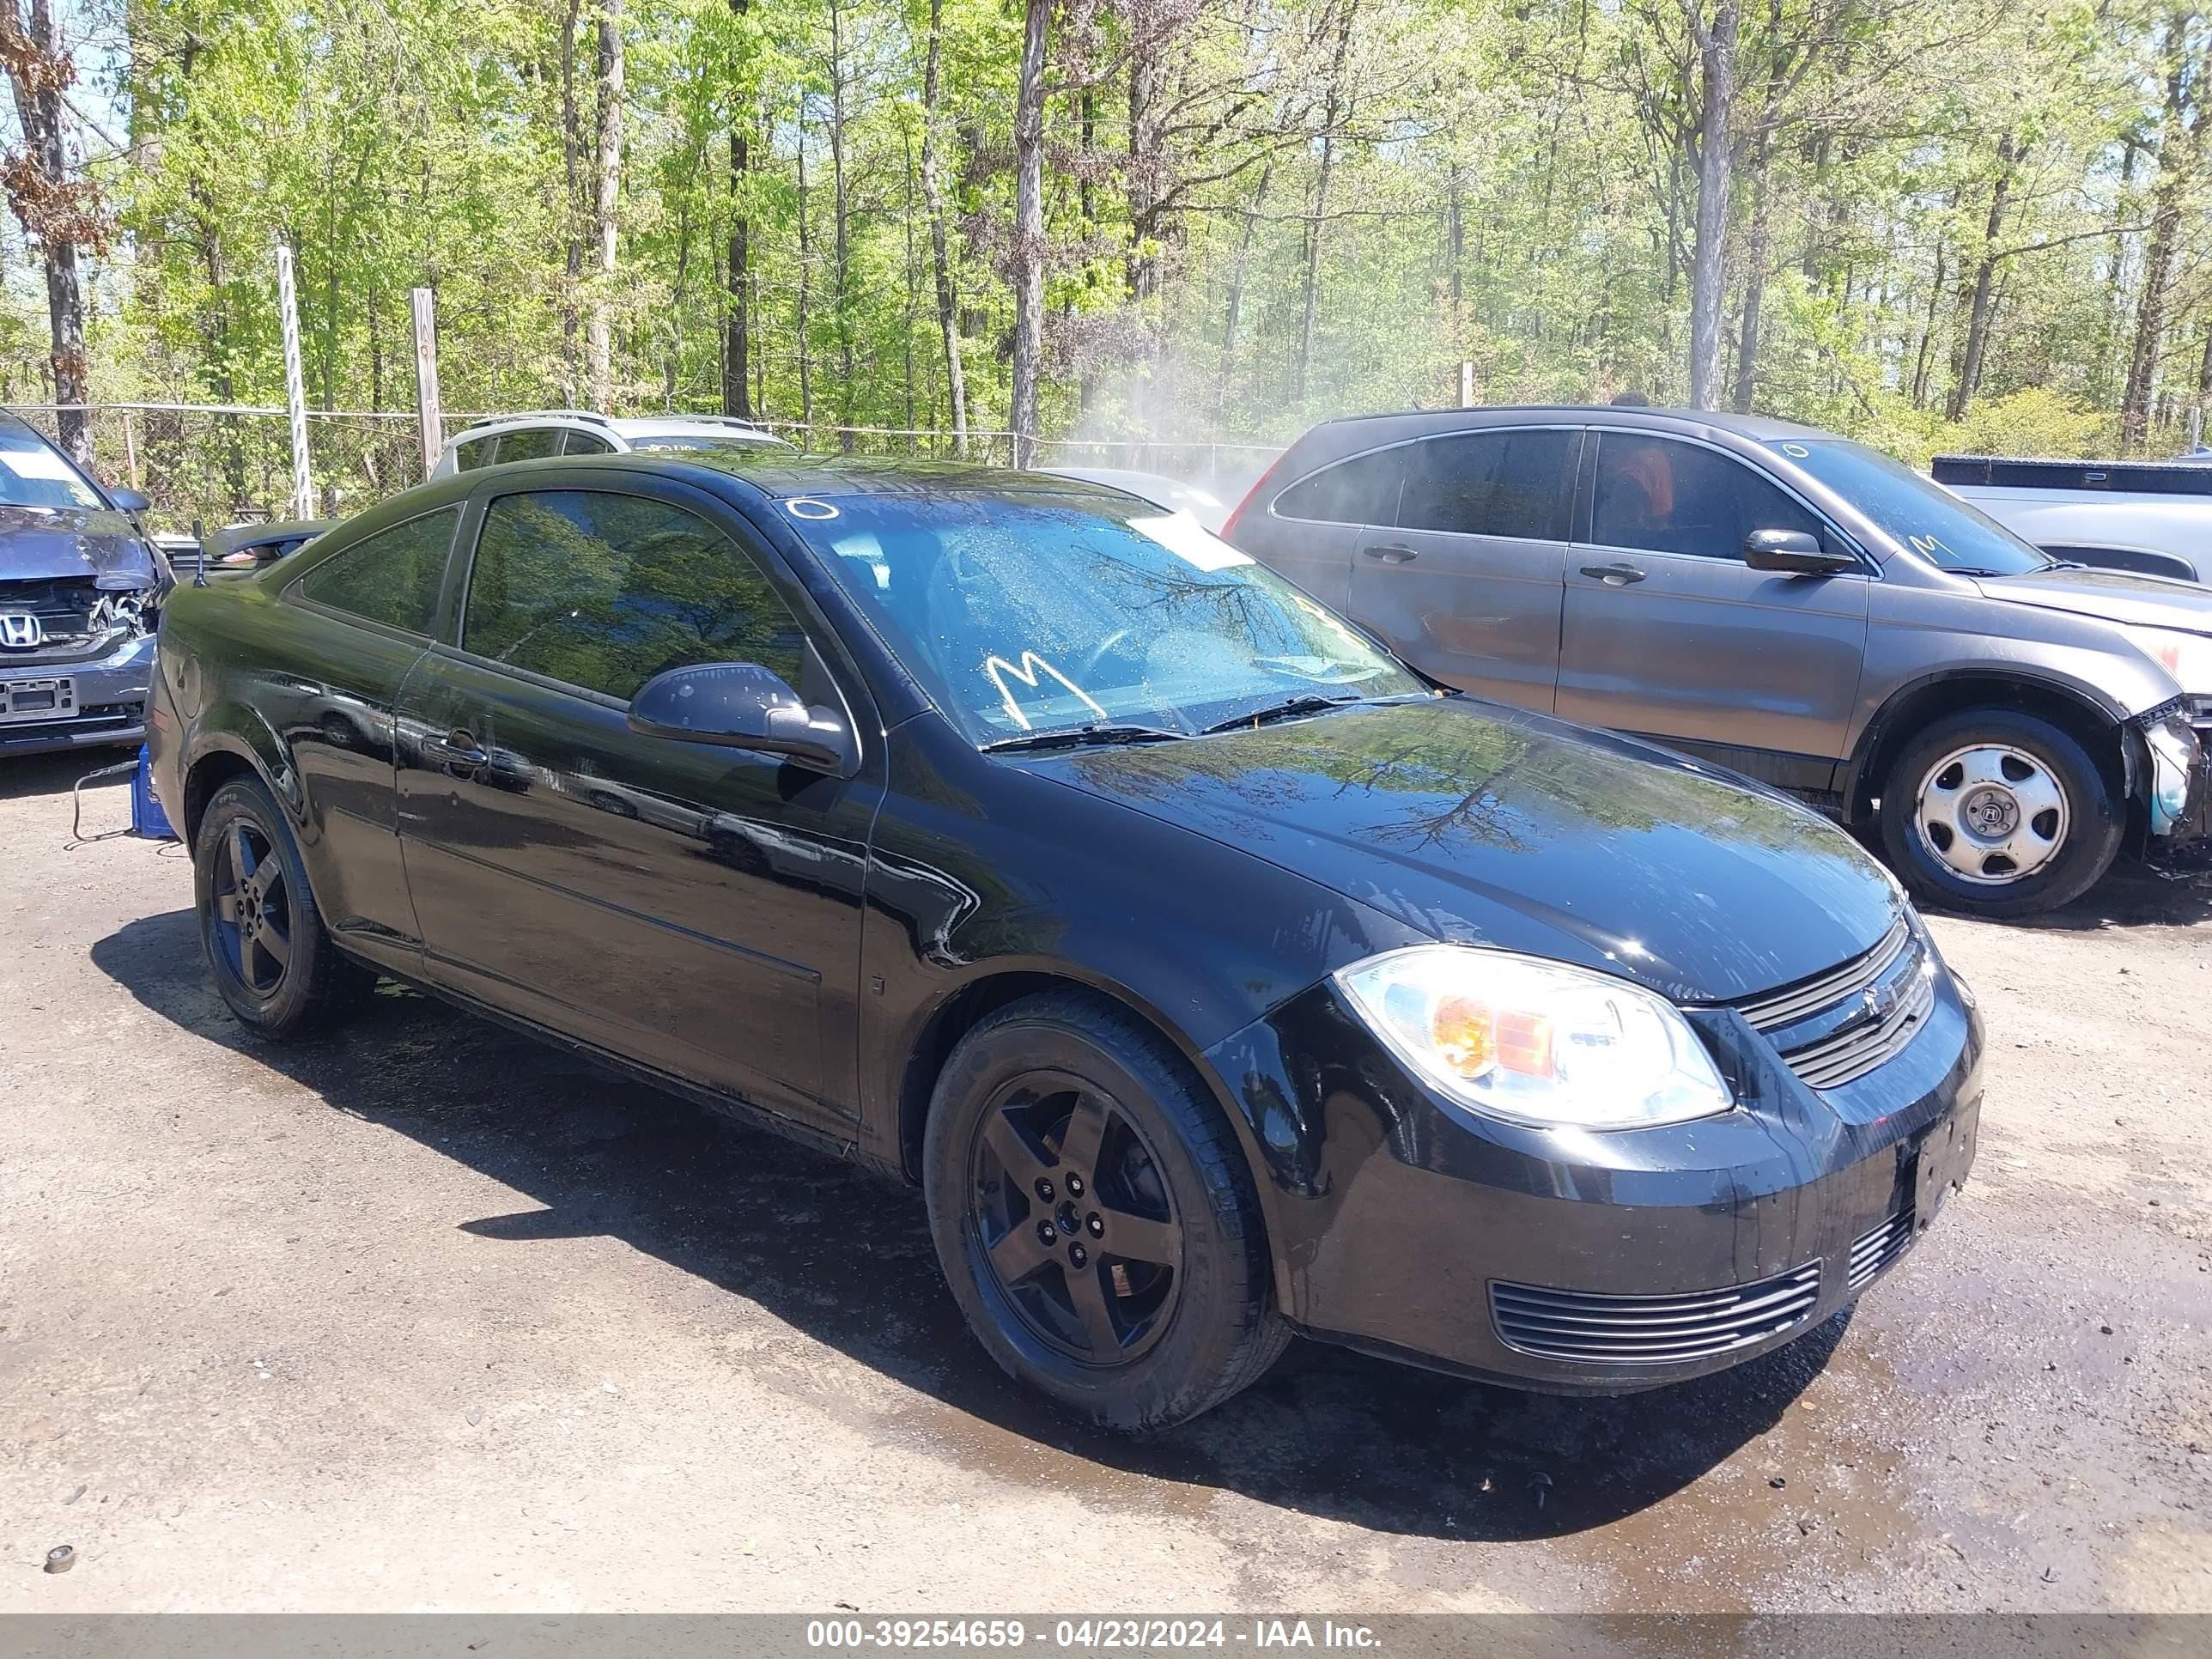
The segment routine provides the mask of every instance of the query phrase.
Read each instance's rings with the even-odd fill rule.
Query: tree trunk
[[[1915,410],[1925,407],[1928,378],[1936,317],[1946,279],[1946,247],[1939,239],[1926,311],[1922,320],[1911,387],[1911,400]]]
[[[1732,405],[1738,413],[1750,413],[1755,401],[1758,353],[1770,234],[1770,191],[1771,131],[1763,130],[1756,149],[1751,179],[1753,200],[1745,252],[1744,289]]]
[[[587,365],[591,406],[600,412],[610,412],[613,398],[611,312],[617,251],[617,224],[623,118],[624,61],[622,29],[624,0],[599,0],[597,45],[598,106],[595,149],[597,183],[594,219],[597,264],[587,328]]]
[[[10,179],[10,204],[27,236],[41,252],[49,307],[51,368],[60,445],[82,467],[91,468],[93,433],[85,404],[89,394],[79,246],[94,202],[88,188],[70,184],[64,126],[64,89],[76,78],[50,0],[31,0],[27,30],[12,0],[9,0],[0,36],[23,139],[27,179]]]
[[[809,193],[805,166],[806,129],[802,100],[797,127],[797,197],[799,264],[797,326],[802,421],[807,429],[805,446],[811,447],[814,410],[812,392],[810,312],[811,264],[808,210]]]
[[[561,297],[564,403],[573,405],[580,402],[577,337],[580,326],[578,289],[580,284],[584,258],[581,205],[582,137],[580,109],[576,89],[576,51],[581,0],[567,0],[561,40],[561,64],[562,108],[564,280]]]
[[[1227,296],[1215,411],[1217,426],[1222,418],[1233,383],[1243,298],[1258,216],[1264,207],[1272,177],[1272,161],[1263,167],[1251,205],[1243,216],[1242,231]]]
[[[829,0],[828,13],[830,34],[830,143],[833,168],[833,306],[839,352],[840,388],[840,449],[849,453],[854,446],[854,398],[855,388],[853,331],[849,286],[849,219],[846,169],[845,94],[842,0]]]
[[[937,152],[939,106],[940,25],[942,0],[931,0],[929,34],[926,56],[924,87],[924,119],[921,166],[924,197],[930,223],[936,307],[946,368],[947,385],[956,454],[964,458],[967,453],[968,422],[965,385],[958,331],[956,295],[951,277],[945,200]]]
[[[731,115],[728,139],[732,218],[727,246],[726,297],[731,316],[725,347],[722,398],[723,413],[749,418],[754,412],[749,389],[750,330],[749,303],[750,278],[749,150],[752,106],[749,96]],[[728,0],[732,15],[742,20],[749,14],[750,0]]]
[[[1016,168],[1016,204],[1011,264],[1015,307],[1010,419],[1013,465],[1024,469],[1034,462],[1038,429],[1044,301],[1045,225],[1042,178],[1045,74],[1054,0],[1025,0],[1024,31],[1019,65],[1013,137]]]
[[[1704,410],[1716,407],[1720,388],[1726,241],[1732,178],[1732,138],[1740,27],[1740,0],[1717,0],[1709,28],[1702,15],[1703,0],[1689,0],[1690,17],[1700,58],[1700,110],[1697,146],[1698,195],[1692,228],[1689,395],[1691,406]]]
[[[1316,331],[1320,270],[1328,197],[1334,161],[1334,130],[1344,114],[1341,100],[1342,74],[1355,19],[1356,0],[1343,0],[1324,107],[1324,122],[1312,213],[1306,226],[1299,345],[1293,380],[1292,403],[1302,405],[1307,396]]]
[[[2182,238],[2184,200],[2197,166],[2205,119],[2201,107],[2191,119],[2191,104],[2202,94],[2193,92],[2187,55],[2187,35],[2191,12],[2178,9],[2167,15],[2162,33],[2166,82],[2156,176],[2152,195],[2153,215],[2122,406],[2121,441],[2124,453],[2136,455],[2146,447],[2151,422],[2153,391],[2165,331],[2177,248]]]
[[[1947,419],[1954,422],[1963,418],[1978,389],[1985,356],[1993,301],[1995,276],[2001,255],[1997,246],[2009,201],[2010,187],[2019,155],[2010,134],[2000,139],[1998,152],[2001,170],[1992,189],[1982,252],[1968,300],[1966,329],[1959,370],[1947,404]]]

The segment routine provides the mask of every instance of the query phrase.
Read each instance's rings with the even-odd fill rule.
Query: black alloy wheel
[[[1073,988],[1024,997],[981,1018],[955,1046],[937,1078],[923,1139],[921,1172],[939,1260],[970,1329],[996,1364],[1080,1422],[1126,1433],[1167,1427],[1207,1411],[1258,1379],[1280,1354],[1291,1332],[1276,1306],[1271,1261],[1251,1167],[1222,1107],[1164,1035],[1120,1006]]]
[[[214,912],[212,927],[226,962],[249,991],[263,1000],[273,998],[280,989],[292,956],[292,902],[283,865],[265,830],[242,817],[233,820],[216,844],[210,875]]]
[[[977,1123],[970,1156],[969,1218],[999,1289],[1031,1334],[1073,1360],[1093,1365],[1121,1364],[1147,1352],[1174,1318],[1182,1270],[1183,1239],[1155,1153],[1140,1125],[1111,1097],[1073,1075],[1048,1071],[1030,1073],[1004,1088]]]
[[[272,796],[258,780],[240,778],[217,788],[201,817],[193,838],[195,893],[203,943],[219,992],[240,1021],[264,1036],[282,1039],[308,1033],[374,981],[373,973],[343,955],[323,927],[296,844]]]

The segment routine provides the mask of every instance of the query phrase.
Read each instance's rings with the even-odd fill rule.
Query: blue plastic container
[[[131,786],[131,825],[133,832],[143,838],[166,840],[179,839],[152,787],[149,750],[142,744]]]

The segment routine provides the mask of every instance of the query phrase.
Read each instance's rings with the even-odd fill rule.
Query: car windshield
[[[1209,533],[1188,516],[1091,495],[1039,493],[1006,497],[969,493],[797,498],[781,504],[796,531],[816,549],[943,710],[978,744],[1057,732],[1175,737],[1271,713],[1305,712],[1329,702],[1426,694],[1423,683],[1310,598]]]
[[[1793,460],[1914,552],[1939,568],[1959,574],[2008,576],[2050,568],[2054,561],[1973,507],[1883,453],[1844,439],[1770,440],[1768,447]]]
[[[0,502],[10,506],[49,508],[98,509],[106,504],[67,459],[31,431],[0,429]]]

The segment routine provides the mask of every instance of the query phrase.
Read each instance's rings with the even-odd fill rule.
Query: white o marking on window
[[[802,497],[787,500],[783,506],[789,515],[806,520],[826,520],[839,517],[839,509],[831,503],[817,499]]]

